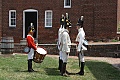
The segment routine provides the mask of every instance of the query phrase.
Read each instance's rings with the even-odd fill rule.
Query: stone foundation
[[[120,57],[120,45],[118,44],[104,44],[102,45],[89,45],[88,47],[88,51],[85,52],[85,55],[88,56],[102,57]]]
[[[120,57],[120,44],[100,44],[92,45],[94,44],[89,44],[88,46],[88,50],[86,51],[84,51],[85,56],[102,57]],[[57,50],[57,45],[55,44],[39,44],[39,47],[42,47],[47,50],[48,54],[54,55],[58,55],[59,53],[58,48]],[[15,43],[14,53],[24,53],[24,51],[23,50],[26,45],[16,44]],[[71,49],[70,56],[75,56],[76,54],[76,45],[75,44],[71,46]]]

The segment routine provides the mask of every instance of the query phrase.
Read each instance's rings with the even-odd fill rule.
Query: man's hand
[[[66,52],[67,56],[69,53],[70,52]]]
[[[36,43],[36,46],[38,46],[38,43]]]
[[[76,51],[76,56],[79,56],[80,51]]]
[[[78,45],[80,43],[76,41],[75,43]]]

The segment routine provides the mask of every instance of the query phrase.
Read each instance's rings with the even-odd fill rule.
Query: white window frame
[[[9,27],[16,27],[16,14],[16,10],[9,10]],[[10,13],[15,12],[15,16],[14,14],[15,17],[13,18],[11,17],[12,14]],[[12,19],[13,19],[15,20],[15,24],[12,25],[11,22],[12,24]]]
[[[52,14],[53,14],[52,10],[46,10],[45,13],[45,27],[52,27]],[[51,20],[50,24],[51,22],[51,25],[47,25],[47,19],[50,19]],[[50,18],[47,18],[47,13],[50,12],[51,13]]]
[[[68,1],[70,1],[70,5],[66,5],[67,0],[64,0],[64,8],[71,8],[71,0]]]

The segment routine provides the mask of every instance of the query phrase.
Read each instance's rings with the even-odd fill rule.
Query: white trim
[[[117,34],[120,34],[120,32],[117,32]]]
[[[9,10],[9,27],[16,27],[16,10]],[[12,20],[11,16],[11,12],[15,12],[15,19],[14,17],[15,21],[15,25],[11,25],[11,18]]]
[[[28,10],[24,10],[24,12],[38,12],[38,10],[32,9],[26,9]]]
[[[28,10],[24,10],[23,13],[23,38],[25,38],[25,12],[37,12],[37,34],[36,38],[38,38],[38,10],[32,9],[26,9]]]
[[[33,37],[31,38],[34,40],[33,36],[29,34],[27,36]]]
[[[66,6],[66,0],[64,0],[64,8],[71,8],[71,0],[70,1],[70,5],[68,6]]]
[[[52,10],[46,10],[45,13],[45,27],[52,27],[52,17],[53,13]],[[51,26],[47,26],[46,23],[46,14],[47,12],[51,12]]]

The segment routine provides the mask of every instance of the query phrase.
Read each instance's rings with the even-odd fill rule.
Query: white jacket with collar
[[[83,43],[85,38],[85,33],[83,29],[84,28],[80,28],[78,31],[78,34],[76,38],[76,42],[79,42],[77,49],[77,51],[81,51],[82,47],[83,47]]]
[[[71,39],[70,41],[69,31],[66,29],[65,28],[62,34],[61,41],[62,48],[61,46],[61,48],[63,52],[70,53]]]
[[[63,26],[61,26],[58,31],[58,45],[60,45],[61,41],[61,37],[64,30],[65,29],[61,27]]]

